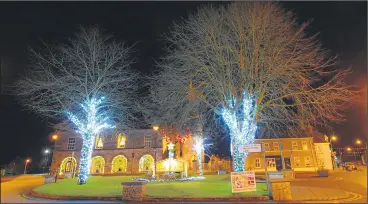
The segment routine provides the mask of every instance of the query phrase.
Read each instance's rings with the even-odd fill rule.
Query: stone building
[[[90,174],[137,174],[151,172],[154,167],[154,163],[167,158],[167,143],[160,133],[151,129],[142,129],[138,130],[130,130],[123,133],[106,133],[105,135],[97,136],[95,142],[92,156]],[[74,133],[70,132],[58,132],[59,138],[55,143],[51,168],[52,174],[58,170],[58,175],[63,175],[67,173],[78,172],[78,166],[80,158],[80,153],[82,145],[82,139]],[[192,149],[192,138],[191,137],[184,143],[176,143],[175,148],[175,158],[188,162],[188,168],[189,172],[196,172],[197,168],[195,153]]]

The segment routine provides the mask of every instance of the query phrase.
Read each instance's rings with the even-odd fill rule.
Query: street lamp
[[[356,144],[360,145],[361,143],[362,145],[362,141],[359,139],[357,139],[356,142]],[[365,140],[364,143],[366,150],[367,148],[367,144]]]
[[[332,135],[329,139],[330,147],[330,151],[332,155],[333,151],[333,143],[331,142],[336,141],[337,141],[337,137],[334,135]],[[336,163],[335,157],[333,157],[333,161],[334,163],[333,167],[337,166],[337,161]]]
[[[349,148],[348,146],[347,151],[349,151],[350,153],[351,149],[350,146]]]
[[[52,140],[55,141],[58,139],[58,135],[57,134],[53,134],[55,135],[52,135]]]
[[[26,171],[27,165],[30,161],[30,159],[26,159],[25,161],[24,174],[26,174]]]
[[[49,158],[50,150],[49,149],[45,149],[44,152],[44,153],[46,156],[46,168],[48,166]],[[43,172],[44,174],[44,170],[45,166],[41,168],[43,168]]]
[[[157,125],[155,125],[152,127],[154,131],[158,131],[159,130],[159,126]]]

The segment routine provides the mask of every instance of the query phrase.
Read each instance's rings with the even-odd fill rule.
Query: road
[[[91,203],[91,201],[60,201],[34,198],[29,196],[31,190],[36,187],[42,185],[44,181],[44,177],[41,175],[22,175],[12,180],[1,183],[1,203]],[[95,203],[112,203],[112,201],[92,201]]]
[[[334,188],[354,193],[354,194],[358,195],[350,199],[344,199],[339,202],[358,203],[367,203],[367,167],[359,167],[359,171],[355,172],[337,171],[330,174],[328,178],[316,177],[315,178],[311,177],[307,178],[303,176],[299,176],[298,180],[292,182],[292,185],[301,186],[308,186],[326,188]],[[297,177],[298,178],[298,174]]]

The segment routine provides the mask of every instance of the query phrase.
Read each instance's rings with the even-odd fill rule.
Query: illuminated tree
[[[122,43],[116,41],[110,36],[103,34],[98,27],[81,28],[79,32],[65,44],[48,45],[44,43],[45,48],[40,51],[31,50],[32,68],[14,85],[15,93],[26,108],[39,114],[44,117],[58,119],[63,121],[59,128],[66,127],[75,131],[83,138],[78,178],[78,184],[86,183],[91,163],[91,157],[96,136],[100,134],[103,130],[117,126],[121,128],[128,126],[127,119],[133,119],[132,114],[134,107],[135,80],[137,76],[129,69],[133,61],[130,59],[131,48]]]
[[[150,92],[149,97],[143,102],[142,111],[146,117],[147,121],[152,124],[160,124],[164,130],[166,126],[170,126],[176,129],[175,134],[186,136],[188,128],[193,136],[195,149],[200,171],[200,175],[203,175],[201,156],[204,150],[203,141],[203,127],[204,121],[213,121],[209,118],[212,116],[209,108],[198,98],[196,90],[190,82],[191,80],[190,76],[184,75],[178,75],[178,73],[168,65],[162,64],[158,64],[158,67],[162,70],[158,73],[150,76],[148,85]],[[172,134],[168,132],[169,135]]]
[[[274,137],[287,131],[295,136],[302,135],[306,126],[327,126],[330,121],[340,121],[344,118],[342,112],[355,97],[356,93],[353,86],[347,85],[345,79],[349,73],[348,69],[335,69],[336,57],[329,57],[326,50],[322,49],[321,44],[316,40],[316,36],[306,36],[307,23],[298,26],[291,12],[286,12],[275,3],[267,2],[235,2],[222,7],[208,6],[203,7],[183,21],[175,23],[166,39],[169,44],[167,48],[167,55],[163,57],[160,66],[167,76],[162,78],[171,82],[167,84],[183,83],[177,89],[179,93],[183,94],[184,90],[179,90],[186,84],[192,84],[195,89],[200,104],[205,104],[209,108],[222,117],[228,128],[231,140],[231,147],[235,171],[243,171],[245,167],[244,160],[247,155],[237,150],[241,145],[253,143],[257,131],[263,130],[263,135]],[[163,96],[158,98],[167,98],[180,107],[188,104],[183,97],[174,98],[171,94],[175,91],[162,91]],[[173,106],[170,115],[177,107]],[[161,89],[170,89],[161,85]],[[176,82],[169,79],[174,78]]]

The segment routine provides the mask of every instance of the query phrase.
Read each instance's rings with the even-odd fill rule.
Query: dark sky
[[[60,41],[64,40],[78,30],[78,25],[99,25],[117,38],[125,41],[129,44],[138,43],[136,47],[136,56],[139,62],[133,66],[144,73],[150,73],[154,68],[153,60],[160,56],[162,44],[160,40],[160,35],[167,31],[173,20],[178,20],[197,8],[202,2],[0,2],[0,53],[3,59],[2,68],[2,84],[8,84],[13,82],[19,74],[27,68],[27,46],[38,47],[40,39],[47,41]],[[283,2],[283,7],[294,10],[300,22],[309,20],[313,20],[309,32],[314,33],[320,32],[320,39],[326,48],[330,49],[334,54],[341,53],[341,66],[352,66],[353,72],[350,81],[366,88],[367,78],[367,40],[367,2]],[[46,122],[21,108],[10,95],[0,94],[0,133],[1,139],[0,146],[0,164],[6,163],[16,156],[39,158],[43,147],[48,144],[48,136],[52,130],[46,126]],[[361,99],[359,104],[350,109],[347,114],[348,121],[335,126],[333,132],[340,138],[340,142],[335,146],[342,146],[350,144],[353,138],[358,137],[362,138],[367,135],[366,123],[367,125],[366,92],[365,99]]]

